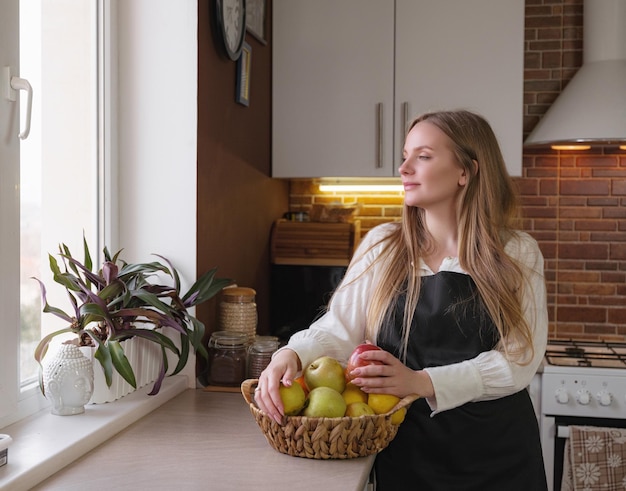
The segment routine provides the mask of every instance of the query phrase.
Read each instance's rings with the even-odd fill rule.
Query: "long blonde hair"
[[[531,331],[523,315],[520,294],[524,275],[519,264],[505,253],[505,245],[512,235],[517,214],[517,200],[512,181],[508,173],[495,135],[485,118],[470,112],[462,110],[426,113],[416,118],[410,125],[408,131],[420,122],[427,121],[442,130],[452,141],[452,148],[458,164],[466,172],[467,182],[459,204],[459,245],[458,256],[461,267],[471,276],[477,286],[480,297],[500,335],[500,348],[508,355],[514,354],[503,344],[502,340],[514,341],[508,345],[516,346],[515,354],[520,355],[533,347]],[[385,328],[400,294],[406,290],[406,303],[402,328],[403,338],[402,356],[406,358],[410,328],[420,292],[420,279],[418,268],[421,258],[432,252],[433,244],[432,238],[425,225],[423,209],[405,205],[401,222],[390,235],[382,239],[382,251],[375,261],[377,280],[368,309],[366,332],[368,339],[376,339],[379,330]]]

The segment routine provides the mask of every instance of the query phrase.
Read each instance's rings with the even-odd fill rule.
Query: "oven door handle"
[[[556,428],[556,434],[557,438],[569,438],[570,436],[570,430],[569,426],[564,426],[558,425]]]

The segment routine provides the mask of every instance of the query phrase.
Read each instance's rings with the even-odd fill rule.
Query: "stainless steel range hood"
[[[558,145],[565,146],[575,144],[595,144],[602,145],[613,144],[626,145],[626,0],[585,0],[583,16],[583,65],[539,122],[523,145],[528,146]]]

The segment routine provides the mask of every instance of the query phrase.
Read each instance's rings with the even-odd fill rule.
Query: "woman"
[[[502,490],[539,491],[547,489],[536,418],[526,389],[543,358],[547,336],[547,308],[542,256],[535,241],[528,234],[512,229],[516,208],[515,195],[495,135],[484,118],[464,110],[423,114],[412,123],[406,137],[400,171],[405,193],[402,222],[385,224],[372,229],[363,239],[342,282],[334,294],[326,314],[305,330],[295,334],[260,376],[256,399],[261,409],[280,422],[283,414],[278,388],[280,381],[289,386],[300,369],[322,354],[345,360],[357,344],[370,339],[384,350],[363,352],[362,359],[384,362],[354,369],[355,383],[368,393],[387,393],[401,397],[415,392],[422,397],[412,404],[393,442],[376,457],[377,489],[384,491],[413,490]]]

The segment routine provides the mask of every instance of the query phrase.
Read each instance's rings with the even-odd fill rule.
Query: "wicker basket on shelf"
[[[317,418],[301,416],[287,416],[283,425],[279,424],[258,408],[254,401],[253,391],[258,383],[258,379],[249,379],[242,382],[241,389],[244,398],[249,405],[251,413],[271,446],[279,452],[294,456],[315,459],[342,459],[362,457],[378,453],[386,447],[396,435],[399,425],[391,424],[391,414],[403,407],[407,407],[419,396],[413,395],[401,399],[395,407],[387,413],[379,415],[364,415],[359,417]]]

